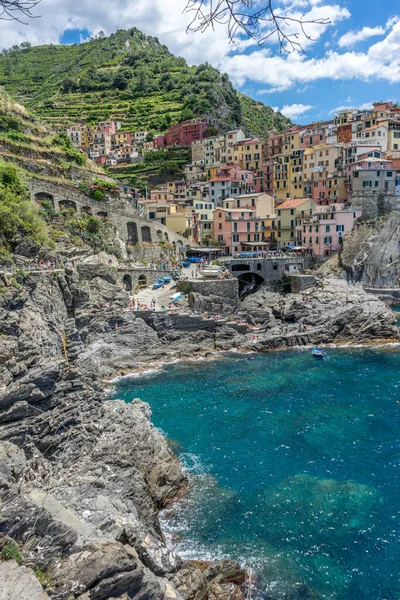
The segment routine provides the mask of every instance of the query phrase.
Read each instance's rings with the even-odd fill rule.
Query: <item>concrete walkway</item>
[[[152,297],[156,298],[156,310],[160,310],[163,305],[166,306],[171,302],[171,296],[177,293],[176,286],[176,282],[172,280],[171,283],[165,285],[164,289],[153,290],[151,286],[141,289],[139,293],[134,295],[135,300],[141,304],[146,304],[150,309]],[[196,271],[196,266],[191,266],[190,268],[181,268],[182,278],[192,279]]]

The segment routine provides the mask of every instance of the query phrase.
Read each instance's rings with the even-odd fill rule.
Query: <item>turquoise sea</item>
[[[154,425],[161,429],[188,470],[192,484],[191,492],[163,515],[163,527],[171,536],[181,554],[191,558],[231,557],[253,567],[255,577],[252,597],[262,599],[324,598],[342,600],[400,600],[400,416],[399,347],[372,349],[329,349],[326,361],[315,360],[306,349],[255,355],[229,354],[218,360],[176,364],[142,376],[124,378],[117,383],[113,396],[129,402],[137,396],[151,405]]]

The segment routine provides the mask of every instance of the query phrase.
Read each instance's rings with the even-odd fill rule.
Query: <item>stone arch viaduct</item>
[[[313,265],[313,258],[309,256],[298,257],[284,255],[286,256],[250,258],[222,258],[225,266],[239,281],[242,285],[251,284],[259,285],[264,284],[273,286],[282,280],[283,276],[298,272],[302,273]]]
[[[184,237],[174,232],[164,225],[157,221],[150,220],[140,216],[136,200],[130,198],[122,194],[107,194],[103,201],[97,201],[89,197],[71,184],[45,181],[33,179],[30,186],[31,197],[33,201],[39,204],[45,201],[51,204],[54,210],[59,213],[63,208],[72,210],[78,214],[88,214],[99,217],[108,218],[117,230],[120,238],[123,242],[134,245],[144,242],[156,243],[163,240],[177,246],[194,245]]]

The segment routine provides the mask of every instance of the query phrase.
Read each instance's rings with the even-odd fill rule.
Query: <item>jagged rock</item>
[[[310,343],[399,339],[393,316],[377,297],[368,296],[361,287],[328,276],[301,294],[272,294],[263,290],[243,300],[238,315],[246,322],[263,326],[257,330],[258,344],[252,338],[256,330],[249,330],[247,325],[179,315],[148,315],[122,311],[129,299],[110,267],[88,261],[77,269],[70,266],[56,276],[27,279],[20,290],[10,287],[0,297],[0,492],[1,507],[0,533],[22,544],[24,560],[49,572],[55,586],[49,593],[55,599],[105,600],[110,598],[192,600],[241,600],[245,572],[235,563],[227,560],[202,566],[182,561],[165,543],[158,520],[158,511],[186,491],[187,481],[178,462],[160,433],[152,426],[149,406],[137,400],[129,404],[117,401],[108,402],[99,378],[111,377],[122,370],[134,370],[152,361],[240,347],[259,350]],[[224,308],[223,294],[206,294],[212,308],[231,313],[231,302]],[[280,321],[288,323],[288,332],[281,332]],[[20,256],[21,264],[29,264],[29,258]],[[118,331],[110,330],[117,321]]]
[[[31,569],[18,564],[14,561],[8,561],[0,563],[0,600],[43,600],[48,598],[41,585]]]

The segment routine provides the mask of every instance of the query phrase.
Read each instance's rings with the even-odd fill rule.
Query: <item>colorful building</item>
[[[214,217],[214,239],[227,255],[242,251],[251,248],[255,250],[263,250],[268,244],[263,241],[262,219],[258,218],[253,209],[232,209],[218,208],[213,211]]]

